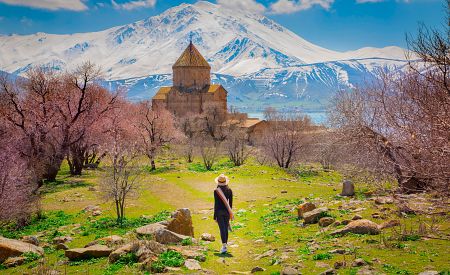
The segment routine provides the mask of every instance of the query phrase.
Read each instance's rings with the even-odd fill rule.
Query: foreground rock
[[[53,244],[67,243],[72,241],[73,240],[72,237],[68,236],[61,236],[59,237],[55,237],[53,240]]]
[[[297,209],[298,218],[301,219],[303,218],[304,213],[311,211],[315,209],[316,209],[316,207],[313,203],[309,202],[305,202],[305,203],[299,205]]]
[[[148,259],[160,254],[166,251],[168,249],[164,245],[152,240],[148,241],[142,240],[138,240],[124,245],[118,248],[112,252],[109,256],[109,262],[112,263],[116,262],[120,257],[128,253],[135,253],[138,258],[138,262],[144,262]]]
[[[157,231],[161,229],[165,229],[168,227],[160,223],[152,223],[154,224],[150,224],[140,227],[136,229],[136,233],[141,236],[152,236],[154,237]]]
[[[92,258],[96,258],[105,257],[109,256],[112,251],[113,250],[105,245],[94,245],[86,248],[81,248],[69,249],[65,251],[65,256],[71,260],[79,260]]]
[[[211,234],[207,233],[203,233],[201,236],[201,239],[205,241],[215,242],[213,241],[215,241],[215,237]]]
[[[168,222],[167,229],[178,234],[194,237],[194,231],[192,223],[192,219],[190,210],[187,208],[177,209],[172,215],[172,219]]]
[[[194,259],[187,259],[184,264],[185,267],[189,270],[200,270],[202,269],[198,261]]]
[[[330,234],[333,235],[342,235],[348,233],[361,234],[365,234],[376,235],[380,233],[380,230],[377,224],[369,220],[363,219],[359,220],[356,220],[351,222],[343,228],[335,231]]]
[[[17,240],[0,237],[0,263],[5,261],[7,258],[20,256],[21,255],[26,252],[30,252],[35,253],[40,255],[44,255],[44,251],[42,248],[35,245]]]
[[[21,239],[21,241],[32,244],[38,246],[39,246],[39,241],[37,237],[35,236],[23,236]]]
[[[155,240],[160,243],[163,244],[172,244],[179,243],[183,240],[189,238],[190,238],[190,236],[182,235],[171,231],[166,229],[161,229],[155,232]]]
[[[342,191],[340,195],[343,196],[353,196],[355,192],[354,191],[354,184],[349,180],[345,180],[343,183]]]
[[[13,257],[9,258],[5,261],[4,261],[2,265],[8,268],[15,267],[23,264],[25,261],[26,260],[25,257],[21,257],[21,256],[19,257]]]
[[[331,217],[324,217],[319,220],[319,225],[322,227],[326,227],[334,223],[335,221],[335,219]]]
[[[300,272],[295,268],[290,266],[289,266],[287,266],[283,268],[281,272],[281,275],[297,275],[302,273]]]
[[[319,219],[324,213],[328,211],[328,209],[327,207],[323,207],[321,208],[317,208],[311,211],[309,211],[303,214],[304,223],[306,224],[310,224],[317,223]]]

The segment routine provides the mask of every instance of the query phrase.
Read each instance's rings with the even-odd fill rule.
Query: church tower
[[[211,67],[193,44],[191,40],[188,46],[172,67],[173,71],[173,86],[189,91],[190,90],[200,90],[204,88],[209,85],[211,80],[210,75]]]

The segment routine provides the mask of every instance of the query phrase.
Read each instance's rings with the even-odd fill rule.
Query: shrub
[[[160,254],[158,260],[153,263],[151,267],[153,272],[163,272],[166,266],[171,267],[179,267],[183,265],[184,263],[184,259],[182,255],[178,252],[170,250]]]
[[[332,255],[329,253],[321,253],[317,254],[313,256],[313,260],[327,260],[332,258]]]

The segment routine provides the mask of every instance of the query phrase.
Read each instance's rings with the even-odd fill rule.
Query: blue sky
[[[368,46],[381,47],[395,45],[405,47],[405,33],[415,33],[418,22],[422,22],[429,26],[442,27],[445,20],[445,0],[439,0],[211,0],[211,2],[222,4],[230,8],[245,9],[266,15],[311,42],[330,49],[344,51]],[[100,1],[86,0],[0,0],[0,34],[29,34],[40,32],[63,34],[78,32],[87,32],[103,30],[107,28],[132,22],[158,14],[171,7],[183,3],[193,3],[198,0],[104,0]]]

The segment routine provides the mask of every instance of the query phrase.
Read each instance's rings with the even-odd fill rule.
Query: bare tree
[[[230,126],[228,130],[227,136],[225,141],[225,145],[229,158],[233,162],[235,166],[241,166],[247,159],[253,151],[251,147],[247,144],[249,143],[247,130],[245,128],[239,127],[239,125],[234,126]]]
[[[214,141],[211,137],[205,136],[197,136],[196,139],[196,145],[198,146],[203,162],[204,165],[207,170],[212,170],[213,165],[215,164],[220,154],[220,149],[221,143],[217,141]]]
[[[311,122],[309,118],[300,114],[282,114],[270,109],[266,114],[266,119],[269,125],[264,134],[263,140],[260,147],[266,154],[269,157],[276,162],[279,167],[288,168],[296,161],[297,161],[301,153],[308,141],[308,137],[307,133],[311,127]]]

